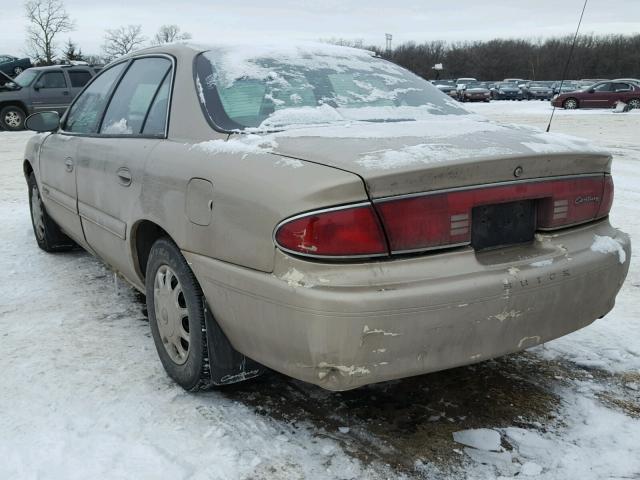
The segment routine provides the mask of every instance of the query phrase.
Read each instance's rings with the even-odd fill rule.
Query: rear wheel
[[[628,105],[633,109],[640,109],[640,99],[636,98],[629,100]]]
[[[577,109],[578,107],[578,103],[577,99],[573,98],[567,98],[563,103],[563,108],[568,109]]]
[[[16,106],[8,106],[0,109],[0,124],[4,129],[14,131],[22,130],[24,127],[24,121],[26,116],[24,111],[20,107]]]
[[[23,68],[19,66],[16,66],[13,70],[14,75],[16,76],[23,72]]]
[[[146,270],[146,299],[151,331],[159,357],[168,375],[186,390],[195,391],[207,388],[210,384],[210,371],[204,308],[204,295],[193,273],[176,245],[169,239],[163,238],[156,241],[151,248]]]
[[[56,223],[48,214],[43,204],[35,177],[33,173],[28,176],[29,199],[30,211],[34,233],[39,247],[46,252],[54,252],[67,251],[72,249],[76,246],[75,242],[65,235]]]

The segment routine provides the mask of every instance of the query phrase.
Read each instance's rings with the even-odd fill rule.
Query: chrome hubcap
[[[5,115],[5,123],[11,127],[16,128],[20,126],[21,124],[21,119],[20,115],[16,112],[15,111],[11,111],[6,114]]]
[[[163,265],[157,270],[154,282],[154,299],[155,317],[162,342],[172,361],[179,365],[184,364],[187,360],[189,352],[190,340],[188,311],[182,287],[174,271],[168,265]]]
[[[565,103],[565,107],[569,109],[575,109],[577,105],[576,101],[574,100],[567,100]]]
[[[43,240],[44,238],[45,227],[44,222],[44,215],[43,208],[41,200],[38,189],[34,187],[31,193],[31,199],[32,219],[34,228],[36,235],[39,240]]]
[[[629,104],[630,106],[635,109],[640,109],[640,100],[636,99],[634,99],[629,102]]]
[[[23,72],[23,69],[20,67],[15,67],[14,69],[14,73],[17,75]]]

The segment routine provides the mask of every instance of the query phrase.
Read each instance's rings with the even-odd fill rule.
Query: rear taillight
[[[376,214],[371,204],[367,203],[343,208],[324,210],[298,216],[284,222],[276,228],[275,239],[278,246],[287,251],[317,257],[351,257],[388,255],[389,252],[383,231]]]
[[[323,258],[346,258],[384,256],[393,253],[412,252],[470,244],[472,235],[472,214],[475,207],[530,200],[535,201],[536,213],[536,229],[553,230],[594,220],[608,215],[613,201],[613,183],[609,174],[546,180],[526,181],[467,188],[377,200],[372,205],[368,203],[322,210],[296,216],[281,223],[275,230],[275,241],[280,248],[291,253]]]
[[[392,253],[407,252],[469,244],[471,240],[472,211],[473,207],[527,200],[537,200],[537,229],[551,230],[590,221],[607,215],[611,207],[613,192],[611,177],[607,175],[567,178],[555,180],[514,182],[506,185],[467,188],[439,193],[423,194],[397,199],[392,198],[375,202],[384,226]]]

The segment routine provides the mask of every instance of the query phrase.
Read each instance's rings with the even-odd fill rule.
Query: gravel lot
[[[26,187],[21,168],[23,147],[31,134],[0,132],[0,191],[2,296],[0,302],[0,350],[4,364],[0,394],[0,479],[126,479],[441,478],[521,478],[528,475],[548,479],[640,479],[640,258],[634,252],[629,276],[612,313],[583,330],[527,352],[476,365],[336,394],[272,373],[254,382],[202,394],[186,394],[166,377],[157,358],[140,295],[121,282],[117,290],[110,270],[84,252],[49,255],[38,249],[31,230]],[[640,241],[640,112],[624,114],[596,111],[557,111],[553,131],[584,136],[614,152],[615,199],[612,222],[630,234],[637,247]],[[550,110],[548,102],[494,102],[469,105],[470,109],[493,120],[526,124],[545,128]],[[476,448],[470,448],[454,441],[452,433],[477,428]]]

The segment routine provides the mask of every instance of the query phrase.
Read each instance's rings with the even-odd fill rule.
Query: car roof
[[[128,59],[155,54],[165,54],[180,58],[192,58],[202,52],[218,48],[233,49],[237,50],[244,54],[249,51],[253,54],[278,54],[289,55],[294,51],[328,54],[341,52],[343,54],[347,53],[354,56],[374,57],[376,53],[372,51],[356,48],[336,45],[320,42],[300,41],[264,43],[257,46],[247,42],[220,41],[215,43],[207,44],[199,44],[178,42],[149,47],[134,51],[113,60],[109,65]]]
[[[85,70],[88,68],[94,68],[94,66],[86,65],[66,65],[56,65],[44,66],[32,67],[28,69],[31,70],[39,71],[58,70],[62,69],[66,70],[74,70],[78,69],[81,70]]]

